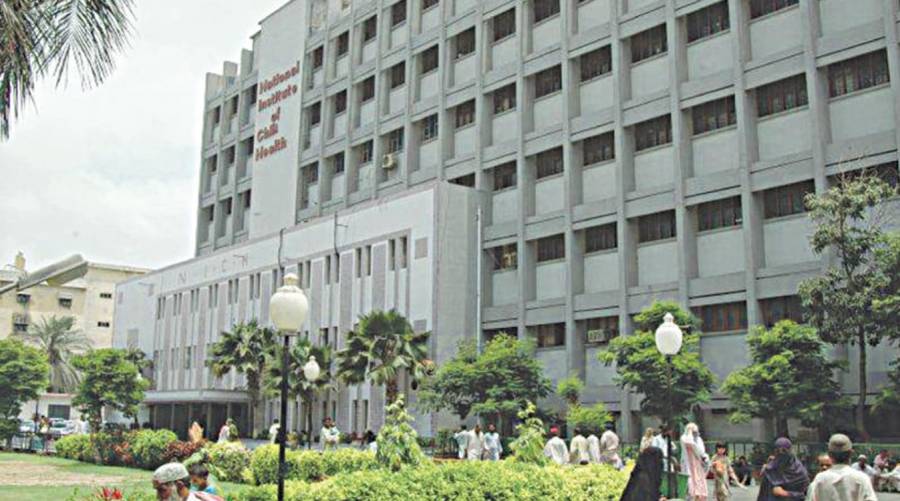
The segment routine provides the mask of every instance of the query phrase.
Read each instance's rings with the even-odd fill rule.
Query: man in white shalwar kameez
[[[484,455],[486,460],[493,461],[498,461],[502,453],[502,444],[498,433],[494,424],[492,423],[488,425],[488,431],[484,435],[484,442],[485,450]]]
[[[601,460],[600,447],[600,441],[596,434],[592,433],[587,437],[590,459],[591,463],[595,464],[599,464]]]
[[[601,462],[612,466],[617,469],[622,469],[622,462],[619,456],[618,451],[620,442],[618,437],[614,430],[614,424],[610,422],[606,424],[606,430],[602,435],[600,439],[600,444]]]
[[[576,428],[575,435],[571,440],[570,445],[570,461],[572,464],[587,465],[590,461],[589,445],[587,439],[582,434],[580,430]]]
[[[458,448],[458,459],[465,459],[468,446],[469,436],[466,425],[461,425],[460,429],[454,436],[455,441],[457,442]]]
[[[484,435],[481,430],[480,425],[476,424],[473,430],[469,432],[467,447],[467,460],[472,461],[481,461],[484,448]]]
[[[567,464],[569,461],[569,453],[566,444],[559,436],[559,428],[553,427],[550,431],[552,436],[548,441],[544,449],[544,454],[555,463],[561,465]]]

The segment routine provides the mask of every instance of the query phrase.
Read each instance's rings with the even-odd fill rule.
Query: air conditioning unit
[[[587,343],[603,343],[608,341],[608,338],[606,330],[602,329],[587,330]]]
[[[384,154],[381,165],[383,169],[388,170],[393,170],[396,166],[396,160],[394,154],[390,153],[391,154]]]

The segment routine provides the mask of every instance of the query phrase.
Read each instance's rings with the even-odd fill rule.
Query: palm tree
[[[374,385],[385,385],[388,404],[394,402],[398,394],[398,377],[404,370],[411,374],[415,383],[433,370],[433,363],[427,359],[428,350],[427,341],[430,333],[415,333],[406,318],[394,310],[386,312],[376,311],[360,317],[358,330],[347,332],[347,347],[337,353],[338,366],[337,371],[338,379],[348,384],[359,384],[369,379]]]
[[[232,328],[231,332],[222,332],[220,340],[213,345],[210,355],[206,363],[217,377],[222,377],[233,370],[239,374],[246,375],[246,390],[250,399],[250,422],[255,432],[255,411],[261,398],[262,379],[265,373],[267,357],[274,350],[276,337],[274,330],[266,327],[260,327],[256,319],[249,322],[237,324]]]
[[[127,44],[132,32],[133,0],[3,0],[0,4],[0,139],[8,137],[11,117],[16,117],[20,108],[33,99],[33,91],[38,80],[49,75],[60,85],[66,82],[70,67],[74,65],[84,88],[100,84],[115,68],[115,57]]]
[[[334,382],[331,372],[332,352],[329,346],[315,346],[307,339],[301,338],[289,349],[288,395],[292,397],[300,396],[307,413],[306,429],[311,437],[312,415],[312,405],[316,396],[334,388]],[[282,370],[283,347],[277,345],[269,357],[265,386],[267,395],[275,398],[280,397],[280,390]],[[309,360],[310,356],[314,356],[321,369],[318,379],[311,381],[306,379],[303,372],[303,367]]]
[[[47,354],[50,367],[49,391],[54,392],[69,393],[75,391],[80,379],[79,373],[72,363],[72,358],[91,349],[91,343],[82,331],[74,328],[76,318],[69,316],[60,317],[52,316],[48,318],[42,318],[39,323],[30,327],[26,333],[19,334],[23,340],[38,347]]]

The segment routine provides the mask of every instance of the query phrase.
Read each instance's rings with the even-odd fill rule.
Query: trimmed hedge
[[[288,467],[286,479],[311,482],[316,481],[342,473],[349,472],[370,470],[378,467],[373,453],[369,452],[346,448],[336,450],[326,453],[304,450],[286,450],[286,460]],[[278,445],[267,445],[258,448],[253,451],[250,463],[251,478],[249,483],[260,484],[272,484],[277,482],[278,462]]]
[[[166,462],[166,455],[168,444],[179,441],[177,435],[169,430],[161,429],[159,430],[143,430],[137,431],[131,439],[131,449],[134,455],[135,464],[142,469],[154,470]]]
[[[86,462],[93,462],[93,457],[91,441],[89,435],[79,435],[70,435],[60,438],[55,444],[55,449],[56,453],[59,457]]]

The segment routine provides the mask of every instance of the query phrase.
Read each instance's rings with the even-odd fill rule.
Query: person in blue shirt
[[[195,463],[190,466],[189,471],[192,490],[215,495],[219,494],[217,489],[209,481],[209,472],[207,466],[202,463]]]

